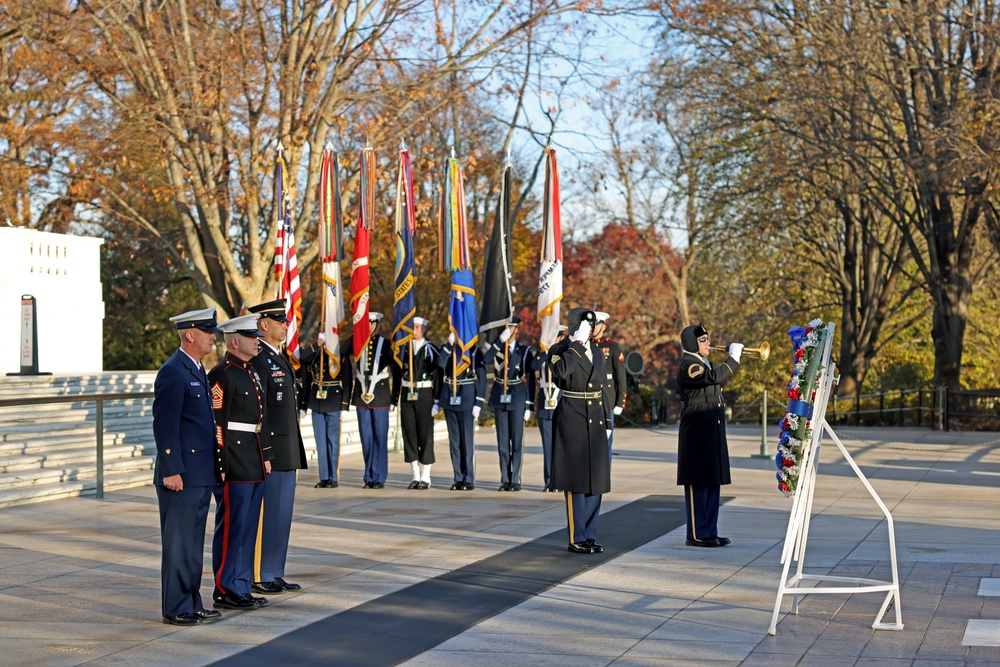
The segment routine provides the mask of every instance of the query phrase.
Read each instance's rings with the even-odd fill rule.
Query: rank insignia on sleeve
[[[688,373],[690,378],[695,378],[699,376],[704,372],[704,368],[698,364],[694,364],[689,367]]]
[[[214,410],[221,410],[223,406],[223,402],[224,392],[219,383],[217,381],[212,387],[212,405]]]
[[[559,361],[560,357],[559,355],[553,355],[550,361],[552,362],[550,363],[556,363]]]
[[[224,444],[221,425],[216,425],[216,433],[217,443],[219,447],[222,447]]]

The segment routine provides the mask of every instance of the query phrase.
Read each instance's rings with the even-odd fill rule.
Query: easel
[[[793,595],[791,612],[797,615],[799,597],[810,594],[849,594],[873,592],[885,592],[886,596],[871,628],[878,630],[902,630],[893,517],[825,418],[826,410],[833,383],[838,379],[834,377],[836,368],[831,358],[834,327],[833,323],[827,323],[828,331],[821,354],[822,371],[816,392],[812,421],[812,439],[805,445],[798,487],[794,497],[781,559],[783,565],[782,576],[768,633],[775,636],[782,598],[787,595]],[[824,576],[803,574],[804,562],[820,452],[824,432],[828,434],[881,510],[887,521],[892,578],[891,582],[872,579],[829,575]],[[800,587],[801,582],[826,581],[844,585]],[[882,621],[891,603],[894,607],[895,623]],[[789,571],[793,560],[797,562],[795,574],[789,578]]]

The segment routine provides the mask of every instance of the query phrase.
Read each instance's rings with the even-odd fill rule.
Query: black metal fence
[[[941,387],[933,388],[909,389],[831,398],[827,410],[827,420],[833,425],[874,426],[917,426],[946,431],[1000,431],[1000,389],[980,390],[951,390]],[[769,393],[766,400],[762,395],[754,401],[747,402],[748,395],[736,397],[738,401],[727,406],[730,422],[738,424],[760,424],[765,399],[768,423],[775,423],[784,415],[785,401],[783,396]],[[681,405],[676,398],[661,394],[646,401],[648,423],[671,424],[679,421]]]

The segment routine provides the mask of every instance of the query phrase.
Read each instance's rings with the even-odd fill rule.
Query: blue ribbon
[[[786,411],[789,413],[804,417],[807,419],[811,419],[813,414],[813,405],[801,400],[791,399],[788,403]]]
[[[799,347],[801,343],[806,337],[806,327],[794,326],[785,332],[790,336],[794,353]]]

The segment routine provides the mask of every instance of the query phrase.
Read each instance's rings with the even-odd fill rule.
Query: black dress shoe
[[[510,490],[510,486],[508,483],[504,482],[505,483],[502,483],[498,489],[498,491],[505,492]]]
[[[605,547],[597,542],[593,539],[586,540],[586,544],[592,548],[594,553],[602,553],[605,551]]]
[[[475,485],[472,483],[464,483],[463,488],[463,490],[470,491],[475,489]]]
[[[222,618],[222,613],[216,610],[211,610],[203,609],[194,613],[199,618],[206,621],[213,620],[217,620]]]
[[[418,480],[414,480],[408,485],[407,489],[413,490],[415,489],[419,489],[420,485],[420,481]]]
[[[286,590],[276,581],[270,581],[268,582],[253,582],[251,587],[254,592],[270,594],[279,594],[284,592]]]
[[[464,490],[465,486],[466,485],[462,482],[455,482],[450,486],[450,490]]]
[[[249,602],[252,606],[249,608],[258,608],[263,607],[268,605],[269,603],[268,599],[264,597],[253,596],[249,594],[246,594],[239,599]]]
[[[722,546],[726,546],[730,544],[731,544],[731,540],[727,537],[717,536],[716,538],[719,542],[721,547]]]
[[[371,484],[371,488],[378,489],[382,489],[385,487],[384,483],[378,482]]]
[[[374,484],[370,482],[365,482],[363,488],[366,489],[374,488]]]
[[[166,616],[163,617],[163,623],[180,626],[191,626],[200,624],[203,620],[195,613],[184,613],[179,615],[170,617]]]
[[[335,483],[330,480],[320,480],[313,488],[328,488],[333,487]]]
[[[248,595],[240,597],[231,594],[227,594],[222,596],[214,598],[213,607],[241,610],[242,609],[254,609],[255,605],[252,598]]]
[[[594,548],[586,542],[580,542],[576,543],[570,543],[567,550],[573,553],[584,554],[591,554],[595,553]]]
[[[517,491],[521,491],[521,484],[519,483],[510,483],[509,486],[508,490],[516,492]]]
[[[327,488],[338,488],[339,486],[339,482],[335,480],[329,480],[328,483]]]
[[[721,547],[723,545],[718,538],[707,538],[709,539],[701,540],[693,539],[684,541],[687,546],[706,547]]]
[[[426,490],[430,488],[430,482],[424,481],[420,481],[419,484],[418,489],[422,490]]]
[[[283,578],[279,577],[275,577],[274,582],[278,585],[285,591],[292,591],[301,590],[301,585],[294,583],[287,582]]]

